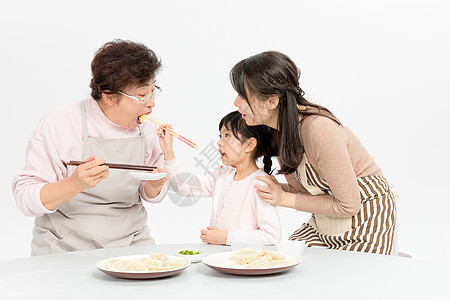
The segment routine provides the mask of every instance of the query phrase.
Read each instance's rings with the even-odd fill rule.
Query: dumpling
[[[139,260],[132,260],[126,265],[124,271],[147,271],[147,269],[146,264]]]
[[[149,114],[144,115],[139,116],[139,118],[138,118],[141,123],[143,123],[147,121],[148,119]]]

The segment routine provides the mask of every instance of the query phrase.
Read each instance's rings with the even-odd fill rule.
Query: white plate
[[[129,172],[129,175],[139,180],[158,180],[163,178],[167,176],[169,174],[165,173],[159,173],[141,172]]]
[[[169,270],[153,271],[117,271],[106,269],[109,258],[100,261],[96,263],[96,267],[101,271],[109,275],[116,277],[130,279],[147,279],[164,277],[176,274],[187,268],[191,263],[189,260],[174,256],[168,255],[164,255],[169,258],[169,261],[182,260],[185,264],[184,266]],[[147,253],[146,255],[135,255],[129,256],[113,257],[116,259],[138,259],[144,257],[150,257]]]
[[[176,255],[177,256],[182,257],[191,261],[192,262],[200,262],[205,255],[205,251],[200,249],[186,248],[182,249],[177,250]],[[195,254],[191,255],[187,254],[181,254],[178,252],[186,250],[190,251],[191,249],[194,253],[196,252],[200,252],[199,254]]]
[[[209,267],[218,271],[231,274],[240,275],[262,275],[278,273],[284,272],[298,265],[302,259],[298,256],[290,253],[271,251],[282,254],[292,263],[282,266],[267,267],[261,268],[248,268],[240,265],[230,260],[230,256],[236,252],[230,251],[227,252],[222,252],[210,255],[203,258],[202,262]]]

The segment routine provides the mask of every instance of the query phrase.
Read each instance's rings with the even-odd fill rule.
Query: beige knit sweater
[[[296,210],[329,216],[351,216],[358,213],[361,205],[358,183],[356,178],[371,175],[382,175],[380,168],[355,135],[346,127],[340,125],[326,117],[320,116],[308,116],[301,122],[300,133],[306,155],[311,166],[330,187],[333,195],[310,195],[293,174],[286,175],[287,184],[282,184],[283,190],[296,194]]]

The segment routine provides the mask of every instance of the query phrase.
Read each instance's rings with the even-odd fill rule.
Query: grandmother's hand
[[[266,183],[268,185],[266,186],[255,184],[255,187],[260,198],[260,199],[273,206],[280,206],[286,196],[286,192],[282,190],[281,186],[277,180],[273,175],[269,175],[265,176],[257,176],[256,178]]]
[[[73,174],[69,176],[70,180],[75,188],[80,191],[90,188],[94,187],[109,175],[109,167],[104,165],[106,159],[95,159],[95,155],[91,155],[84,163],[77,166]]]
[[[168,179],[168,177],[166,176],[162,178],[157,180],[146,180],[145,183],[145,187],[144,187],[146,195],[150,198],[154,198],[159,195],[165,183]],[[152,173],[166,173],[168,172],[164,169],[158,168],[158,169],[151,172]]]

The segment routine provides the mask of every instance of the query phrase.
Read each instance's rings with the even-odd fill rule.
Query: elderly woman
[[[160,148],[155,126],[149,122],[141,124],[138,117],[151,113],[155,105],[154,99],[160,88],[155,85],[155,77],[162,64],[153,51],[142,44],[120,40],[115,40],[104,45],[98,50],[92,62],[91,98],[55,109],[44,117],[30,138],[27,149],[25,167],[14,177],[12,189],[18,206],[26,215],[35,217],[32,245],[32,256],[59,252],[154,243],[147,226],[147,213],[140,199],[153,203],[160,202],[167,192],[166,178],[154,181],[138,181],[122,170],[111,170],[103,163],[108,162],[154,166],[160,167],[163,163],[163,154]],[[77,166],[66,166],[65,162],[70,160],[81,160],[85,162]]]

